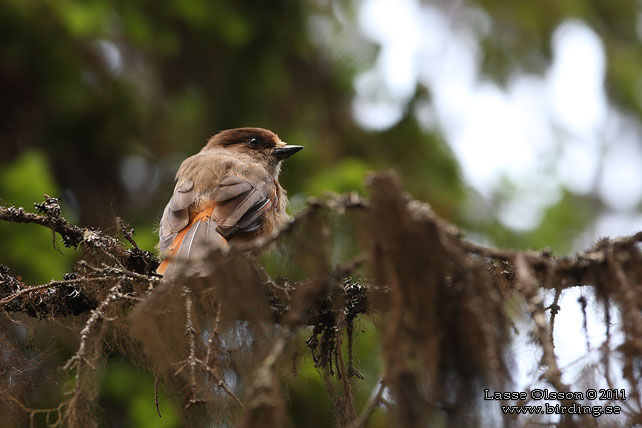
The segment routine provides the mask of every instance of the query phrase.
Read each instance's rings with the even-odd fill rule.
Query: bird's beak
[[[278,159],[283,160],[289,157],[304,148],[303,146],[293,145],[286,145],[282,147],[277,147],[273,150],[272,155]]]

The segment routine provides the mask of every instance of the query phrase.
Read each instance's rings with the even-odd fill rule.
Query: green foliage
[[[101,404],[107,409],[113,408],[125,410],[125,414],[113,413],[106,410],[105,415],[106,426],[128,426],[140,428],[168,428],[181,426],[180,421],[174,408],[173,403],[162,391],[158,392],[159,407],[162,417],[158,417],[154,395],[154,379],[147,373],[142,372],[127,364],[121,363],[108,365],[104,377],[101,390]]]
[[[31,283],[47,282],[54,278],[61,279],[62,275],[69,270],[72,250],[65,248],[58,238],[54,238],[52,232],[44,228],[25,225],[0,223],[0,240],[2,247],[0,254],[0,263],[10,267],[14,275],[21,275],[26,282]],[[2,204],[25,207],[26,210],[34,211],[33,204],[43,200],[44,193],[54,196],[58,195],[58,189],[51,174],[47,160],[40,151],[30,151],[24,153],[14,162],[6,168],[0,171],[0,196]],[[55,250],[54,245],[61,253]]]
[[[352,158],[347,158],[339,161],[333,168],[319,173],[310,178],[307,185],[307,194],[317,196],[321,196],[331,192],[340,193],[356,191],[363,195],[365,191],[364,184],[365,175],[373,169],[360,159]]]
[[[324,384],[311,359],[306,356],[298,368],[297,372],[297,376],[291,379],[287,386],[291,400],[289,404],[289,412],[294,421],[298,421],[311,427],[320,428],[334,425],[334,421],[332,415],[333,408],[329,397],[326,391]],[[310,403],[315,403],[311,407]]]
[[[554,203],[545,209],[535,227],[525,231],[517,231],[506,227],[496,218],[497,210],[504,203],[511,200],[515,197],[514,193],[518,191],[508,180],[504,180],[501,193],[494,198],[493,206],[488,209],[493,214],[488,217],[489,220],[482,224],[469,224],[468,229],[475,231],[481,231],[496,245],[501,248],[545,250],[550,250],[558,255],[565,255],[575,249],[576,241],[591,223],[596,220],[600,207],[598,200],[590,196],[575,194],[567,190],[563,190],[561,197]]]
[[[144,223],[138,224],[133,224],[134,232],[133,237],[138,246],[142,249],[152,252],[154,252],[157,244],[158,238],[158,229],[156,224],[151,224],[148,222]]]
[[[54,13],[60,18],[61,22],[68,30],[73,35],[79,37],[87,37],[102,33],[106,28],[106,19],[109,12],[108,4],[101,1],[89,1],[63,0],[52,3]]]
[[[573,250],[575,241],[586,229],[595,218],[596,213],[595,200],[574,194],[566,189],[559,201],[546,209],[543,218],[538,226],[527,233],[527,241],[530,248],[540,249],[549,248],[558,254],[563,255]]]

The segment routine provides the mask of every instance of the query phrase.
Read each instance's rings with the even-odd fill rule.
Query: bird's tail
[[[215,206],[213,205],[203,210],[192,214],[188,225],[178,233],[163,255],[164,260],[160,264],[157,269],[157,274],[167,275],[168,271],[173,264],[173,260],[180,259],[188,260],[203,257],[209,249],[218,246],[224,246],[228,242],[215,230],[218,226],[217,222],[211,217]]]

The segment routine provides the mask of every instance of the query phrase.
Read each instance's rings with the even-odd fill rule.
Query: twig
[[[563,382],[561,376],[562,374],[558,366],[553,344],[550,335],[546,321],[545,314],[545,309],[542,303],[542,299],[538,291],[539,290],[524,256],[519,252],[515,257],[514,262],[515,268],[518,276],[517,291],[521,292],[527,302],[527,306],[535,325],[534,334],[540,345],[543,351],[542,362],[546,366],[546,370],[542,377],[560,392],[570,392],[570,387]],[[568,405],[574,404],[575,400],[559,400]],[[584,420],[595,426],[595,420],[585,417]],[[575,425],[572,419],[568,418],[569,425]]]
[[[131,244],[133,248],[138,249],[139,249],[139,247],[133,238],[134,230],[134,229],[129,227],[120,217],[116,217],[116,223],[121,231],[121,234],[122,232],[124,238]]]
[[[159,418],[162,418],[162,413],[161,415],[159,404],[158,385],[158,380],[159,376],[158,371],[155,376],[154,389],[154,397],[155,405]]]
[[[63,408],[69,405],[69,401],[64,401],[55,408],[41,409],[35,409],[31,410],[29,417],[30,421],[30,428],[35,428],[35,416],[44,412],[46,420],[46,426],[49,428],[56,428],[62,424],[63,420]],[[54,413],[56,414],[56,420],[50,423],[50,415]]]
[[[35,286],[31,286],[15,292],[7,296],[0,300],[0,305],[4,305],[14,300],[23,295],[28,293],[45,289],[50,288],[66,285],[72,285],[82,283],[84,279],[72,279],[70,280],[52,281],[46,284],[39,285]]]
[[[196,398],[196,370],[197,360],[196,355],[195,330],[192,318],[192,305],[193,305],[191,288],[187,286],[183,286],[183,295],[185,299],[186,325],[185,326],[186,331],[185,333],[188,338],[189,348],[189,353],[186,359],[179,363],[180,367],[174,374],[176,376],[181,373],[184,368],[189,367],[190,391],[189,399],[184,407],[187,409],[193,405],[205,402],[205,400]]]
[[[555,347],[554,338],[554,330],[555,320],[556,316],[560,309],[559,302],[561,296],[562,290],[560,289],[555,289],[555,293],[553,301],[551,305],[549,306],[550,310],[550,322],[549,320],[550,340],[553,347]]]
[[[199,359],[196,355],[196,330],[193,323],[193,307],[192,292],[190,287],[186,286],[182,288],[185,299],[186,322],[185,327],[188,339],[189,353],[188,357],[184,360],[178,363],[179,367],[173,375],[177,376],[187,367],[189,367],[189,377],[190,397],[184,407],[187,409],[193,405],[197,404],[204,403],[204,399],[196,398],[196,390],[197,386],[196,373],[196,368],[199,367],[215,378],[217,385],[227,393],[237,404],[240,408],[244,407],[241,401],[226,383],[221,379],[216,370],[208,365],[208,361],[211,355],[212,337],[208,342],[208,346],[205,361]],[[220,305],[218,305],[219,311],[215,323],[216,334],[218,334],[218,324],[220,321]]]
[[[352,386],[350,382],[350,377],[348,373],[343,359],[343,355],[341,347],[342,339],[342,330],[338,329],[335,333],[335,354],[337,362],[337,375],[342,383],[343,388],[345,417],[352,419],[354,419],[354,409],[352,391]]]
[[[76,247],[81,246],[98,250],[123,262],[126,266],[139,264],[143,262],[151,270],[157,266],[157,259],[150,253],[140,250],[136,245],[132,251],[126,250],[119,240],[104,233],[93,229],[80,227],[71,223],[60,215],[60,208],[57,199],[45,195],[45,202],[38,204],[34,204],[38,210],[45,214],[38,214],[27,212],[21,207],[12,206],[8,207],[0,206],[0,221],[5,221],[11,223],[32,223],[46,227],[61,235],[65,247]]]
[[[105,315],[105,310],[115,301],[119,299],[118,295],[120,295],[122,284],[120,281],[110,288],[104,300],[99,304],[97,308],[91,311],[91,315],[80,333],[80,344],[78,349],[74,355],[69,359],[63,367],[64,371],[76,370],[75,378],[76,382],[75,388],[69,393],[75,393],[80,386],[80,372],[83,362],[93,369],[96,369],[92,362],[86,357],[87,345],[93,327],[101,320],[110,320]]]

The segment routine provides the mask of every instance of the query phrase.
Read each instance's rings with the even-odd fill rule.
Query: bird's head
[[[278,173],[281,161],[291,156],[303,148],[302,146],[293,145],[289,145],[284,142],[272,131],[261,128],[239,128],[224,130],[211,137],[203,151],[215,148],[221,148],[251,157],[253,161],[261,163],[267,168]]]

